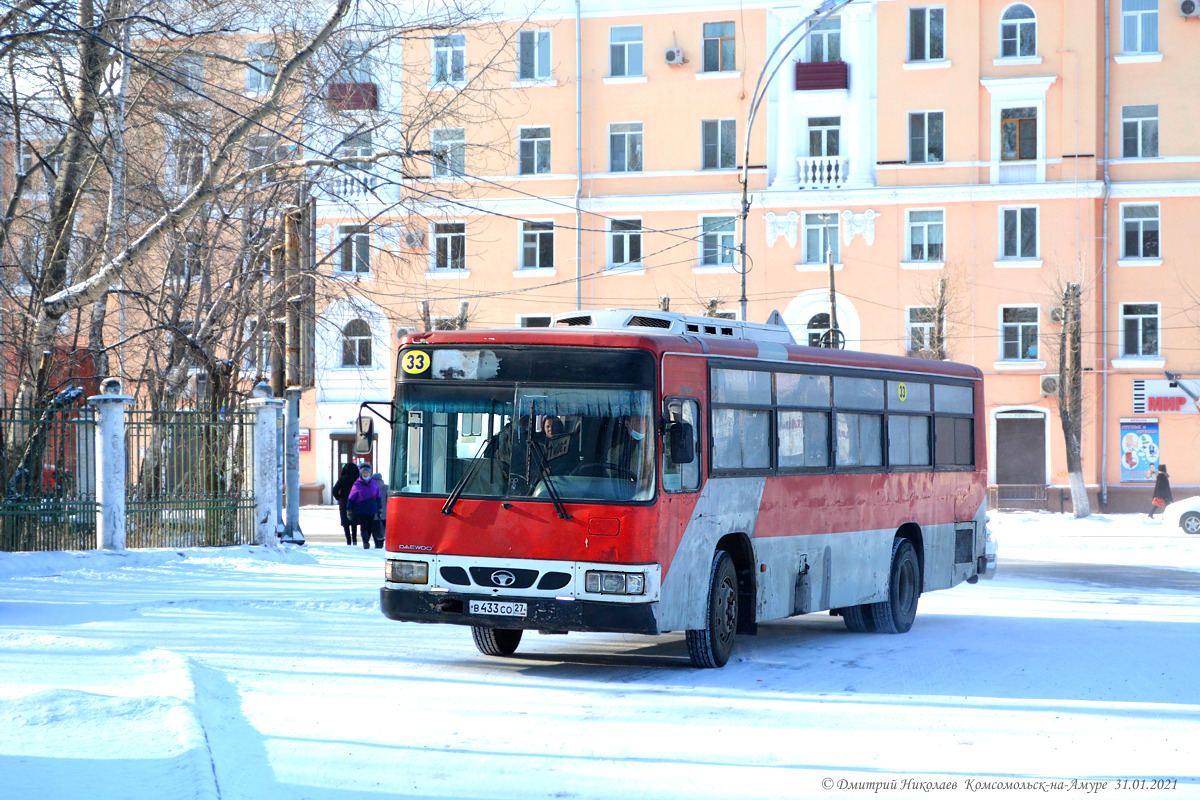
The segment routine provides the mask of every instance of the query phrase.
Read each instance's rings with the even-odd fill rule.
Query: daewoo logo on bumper
[[[404,544],[398,544],[396,549],[403,550],[432,551],[432,546]]]

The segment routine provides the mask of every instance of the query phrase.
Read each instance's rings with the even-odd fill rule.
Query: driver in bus
[[[620,469],[620,477],[631,480],[639,480],[647,474],[648,464],[642,463],[647,460],[650,449],[648,439],[650,428],[650,421],[646,415],[637,414],[624,417],[620,426],[616,431],[608,451],[607,461]]]

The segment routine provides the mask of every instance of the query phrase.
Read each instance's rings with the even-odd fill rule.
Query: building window
[[[944,135],[944,112],[916,112],[909,114],[909,163],[941,163],[944,159],[943,147]]]
[[[1020,306],[1018,307],[1002,307],[1001,311],[1002,359],[1015,361],[1026,360],[1038,360],[1038,308],[1034,306]]]
[[[839,263],[839,243],[838,239],[839,219],[837,213],[807,213],[803,215],[804,237],[804,263],[811,264],[826,263],[830,255],[834,263]]]
[[[736,167],[736,121],[732,119],[724,120],[702,120],[702,169],[731,169]]]
[[[1123,239],[1122,256],[1127,259],[1148,258],[1160,258],[1159,229],[1159,205],[1131,205],[1122,207],[1122,223]]]
[[[434,37],[434,64],[433,83],[438,84],[464,83],[465,79],[465,36],[461,34],[454,34],[446,36]]]
[[[808,119],[809,145],[809,157],[830,157],[840,155],[840,117],[817,117]]]
[[[841,31],[841,21],[839,17],[831,17],[809,26],[807,57],[808,63],[838,62],[842,60],[840,47]]]
[[[813,347],[820,347],[824,346],[824,341],[831,329],[830,314],[826,312],[822,312],[814,315],[809,320],[806,326],[807,338],[807,345]]]
[[[245,321],[243,371],[268,376],[271,372],[271,353],[273,345],[271,326],[265,323],[256,338],[255,331],[259,324],[259,318],[250,318]]]
[[[204,82],[204,67],[203,62],[199,56],[191,55],[181,55],[174,61],[173,69],[167,73],[173,78],[175,92],[181,94],[198,93],[202,90]]]
[[[347,41],[341,46],[339,54],[341,62],[334,82],[357,84],[364,84],[373,82],[373,73],[368,43],[357,41]]]
[[[1007,208],[1001,210],[1001,239],[1000,258],[1005,259],[1036,259],[1038,255],[1038,207],[1023,207],[1021,208]]]
[[[206,155],[203,146],[199,141],[185,138],[178,138],[172,143],[173,175],[173,181],[176,186],[193,186],[199,183],[203,176],[205,167]]]
[[[365,131],[348,137],[338,148],[338,157],[342,159],[353,159],[370,157],[374,153],[371,132]],[[368,162],[352,162],[343,164],[339,167],[344,170],[371,171],[373,166]]]
[[[944,262],[944,212],[940,210],[913,210],[908,212],[909,262]]]
[[[519,133],[519,175],[546,174],[550,172],[550,156],[551,150],[550,127],[522,127]]]
[[[1123,54],[1153,54],[1158,52],[1158,0],[1121,0],[1122,50]]]
[[[1122,304],[1122,328],[1123,336],[1122,355],[1136,357],[1153,357],[1159,355],[1159,307],[1157,303],[1140,303],[1136,304]]]
[[[736,217],[702,217],[701,222],[701,265],[706,266],[732,266],[737,249],[735,242]]]
[[[445,128],[432,131],[432,149],[434,153],[432,164],[432,173],[434,178],[444,178],[462,176],[465,172],[465,128]]]
[[[370,236],[369,229],[364,226],[338,226],[338,233],[339,243],[336,262],[338,271],[345,274],[368,274],[370,270]]]
[[[1005,161],[1020,160],[1032,160],[1037,158],[1037,109],[1034,107],[1004,108],[1001,113],[1001,159]]]
[[[610,77],[634,77],[643,75],[643,53],[642,26],[622,26],[610,28]]]
[[[201,276],[203,249],[197,233],[189,231],[184,236],[182,240],[176,242],[171,251],[168,261],[168,271],[170,276],[177,281],[188,282]]]
[[[615,219],[610,222],[610,256],[609,263],[611,267],[617,267],[631,265],[640,266],[642,254],[642,234],[641,221],[636,219]]]
[[[1001,58],[1030,57],[1036,56],[1036,20],[1034,12],[1027,5],[1019,4],[1009,7],[1003,14],[1001,20]]]
[[[554,224],[547,222],[522,222],[522,250],[521,269],[552,269],[554,265]]]
[[[372,334],[369,326],[363,319],[353,319],[342,329],[343,348],[342,367],[372,367]]]
[[[610,172],[640,172],[642,168],[642,146],[643,140],[642,123],[614,123],[609,125],[610,157]]]
[[[276,53],[274,44],[269,42],[247,43],[245,50],[245,56],[248,62],[245,71],[245,86],[246,92],[260,94],[268,91],[278,71],[278,66],[275,60]]]
[[[936,307],[909,307],[907,311],[907,334],[906,349],[908,353],[927,352],[932,352],[936,349],[935,345],[936,329]]]
[[[945,11],[944,7],[919,7],[909,9],[909,62],[915,62],[944,60]]]
[[[247,167],[252,170],[262,168],[262,171],[248,178],[248,183],[255,186],[268,185],[275,182],[277,178],[277,171],[271,166],[286,157],[287,151],[276,138],[265,136],[251,137],[247,140]]]
[[[703,24],[703,40],[704,72],[730,71],[735,70],[735,22],[718,22]]]
[[[434,270],[465,270],[465,223],[439,223],[434,225],[434,245],[432,249],[434,257]]]
[[[1158,156],[1158,130],[1159,126],[1157,105],[1122,106],[1123,149],[1122,154],[1124,158],[1149,158]]]
[[[524,80],[541,80],[549,78],[551,73],[551,32],[547,30],[537,30],[533,31],[520,31],[518,41],[519,79]]]

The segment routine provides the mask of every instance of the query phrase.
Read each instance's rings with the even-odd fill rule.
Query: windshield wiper
[[[485,438],[476,454],[472,458],[467,470],[453,488],[441,510],[442,514],[447,515],[451,514],[456,503],[483,461],[483,457],[490,443],[489,439]]]
[[[573,518],[567,511],[553,482],[549,465],[543,446],[536,439],[530,438],[530,445],[538,461],[538,466],[549,495],[560,518],[566,520]]]

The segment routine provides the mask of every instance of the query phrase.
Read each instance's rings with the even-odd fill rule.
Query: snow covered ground
[[[305,508],[306,548],[0,554],[0,799],[150,799],[575,798],[1043,797],[1092,792],[1133,798],[1200,797],[1200,626],[1200,538],[1135,516],[994,515],[992,525],[1001,549],[996,580],[924,595],[914,629],[904,636],[853,634],[824,613],[760,626],[760,636],[739,638],[733,661],[722,671],[691,668],[683,638],[588,634],[527,636],[513,659],[486,658],[476,651],[466,628],[392,623],[377,612],[382,554],[336,544],[335,511]],[[1171,780],[1166,789],[1140,781]]]

